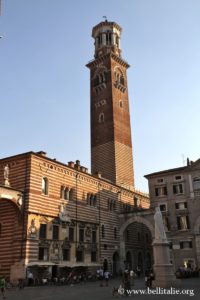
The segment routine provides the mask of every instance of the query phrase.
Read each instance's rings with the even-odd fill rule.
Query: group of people
[[[147,287],[151,288],[152,286],[152,282],[155,278],[155,277],[154,273],[152,269],[148,270],[146,270],[145,273],[145,283],[146,287]]]
[[[101,268],[97,270],[97,279],[101,280],[100,281],[100,286],[103,287],[104,285],[104,280],[105,282],[105,286],[108,286],[109,279],[111,275],[108,271],[109,270],[104,270]]]

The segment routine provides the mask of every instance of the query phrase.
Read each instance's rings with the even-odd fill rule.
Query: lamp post
[[[101,188],[101,184],[102,183],[98,182],[98,190],[99,206],[99,262],[101,259],[101,191],[100,186]]]

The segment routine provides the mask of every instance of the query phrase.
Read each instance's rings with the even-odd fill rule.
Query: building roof
[[[200,159],[196,160],[195,162],[191,161],[188,158],[187,161],[187,165],[182,167],[174,168],[165,170],[152,173],[145,175],[143,176],[148,179],[148,178],[153,177],[158,175],[174,173],[186,171],[193,169],[193,167],[198,166],[196,165],[200,164]]]

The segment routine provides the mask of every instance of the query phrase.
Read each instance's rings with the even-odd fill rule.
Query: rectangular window
[[[59,226],[55,225],[53,225],[53,240],[59,240]]]
[[[91,254],[91,262],[96,262],[97,260],[97,255],[96,251],[92,251]]]
[[[84,242],[84,229],[79,229],[79,240],[80,242]]]
[[[163,222],[165,229],[165,231],[170,231],[170,225],[169,220],[167,216],[163,216]]]
[[[39,247],[39,255],[38,256],[39,260],[42,260],[47,261],[48,259],[48,249],[47,248]]]
[[[176,203],[175,204],[175,208],[178,209],[183,210],[181,209],[186,209],[187,207],[187,202],[178,202]]]
[[[96,243],[96,231],[93,230],[92,233],[92,243]]]
[[[65,261],[69,261],[70,259],[70,250],[68,249],[63,249],[63,260]]]
[[[173,187],[173,193],[176,194],[183,194],[183,184],[181,183],[179,184],[174,184]]]
[[[47,232],[46,228],[47,230],[47,225],[45,224],[40,224],[39,237],[41,239],[46,239],[46,230]]]
[[[167,211],[167,205],[165,204],[160,204],[160,211],[163,212]]]
[[[166,196],[167,194],[167,186],[162,186],[164,187],[156,187],[155,190],[155,195],[158,196]]]
[[[189,220],[188,216],[178,216],[177,219],[177,224],[178,230],[185,230],[189,229],[190,225],[189,227]]]
[[[182,178],[182,176],[181,175],[177,175],[176,177],[175,175],[175,180],[181,180]]]
[[[158,179],[157,180],[158,183],[163,183],[164,181],[164,179],[162,178],[160,178]]]
[[[81,250],[77,250],[76,255],[76,261],[78,262],[82,262],[83,260],[83,251]]]
[[[73,242],[74,240],[74,228],[70,227],[69,228],[69,241]]]
[[[180,244],[180,249],[191,249],[193,247],[192,242],[193,241],[181,241]]]

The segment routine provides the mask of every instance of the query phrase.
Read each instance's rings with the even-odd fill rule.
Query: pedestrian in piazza
[[[5,296],[5,288],[6,284],[5,279],[2,275],[0,278],[0,288],[3,299],[7,298]]]
[[[105,270],[104,275],[106,286],[108,286],[109,278],[109,273],[110,272],[106,271]]]

